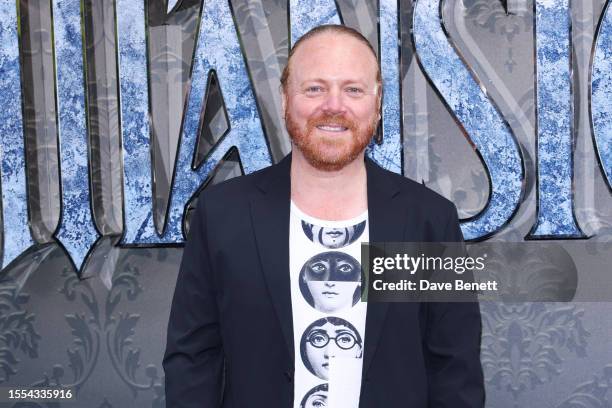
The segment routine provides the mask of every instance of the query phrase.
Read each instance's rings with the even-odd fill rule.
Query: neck
[[[311,166],[298,149],[294,147],[291,162],[291,198],[300,209],[311,216],[327,220],[342,220],[352,218],[357,216],[367,209],[367,187],[366,172],[363,151],[354,161],[337,171],[322,171]]]

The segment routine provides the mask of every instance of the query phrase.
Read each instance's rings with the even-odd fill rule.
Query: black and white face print
[[[328,406],[328,384],[321,384],[311,389],[306,395],[305,395],[300,404],[300,408],[320,408]]]
[[[301,293],[306,301],[317,310],[326,313],[333,313],[346,307],[350,307],[356,304],[361,295],[362,272],[360,263],[353,257],[345,253],[337,251],[327,251],[315,255],[305,262],[300,272],[299,284]]]
[[[345,358],[352,358],[361,359],[363,356],[363,342],[359,333],[353,325],[344,319],[330,316],[320,319],[316,321],[306,328],[302,335],[300,343],[300,352],[303,364],[311,373],[324,380],[329,380],[329,369],[330,359],[338,357]]]
[[[306,236],[312,241],[330,249],[336,249],[344,247],[356,241],[365,230],[366,220],[360,223],[352,226],[340,228],[327,227],[323,227],[302,221],[302,228]]]

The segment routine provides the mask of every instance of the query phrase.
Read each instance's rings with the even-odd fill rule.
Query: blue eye
[[[310,86],[306,88],[306,92],[311,93],[315,93],[323,91],[321,86]]]
[[[355,87],[349,87],[346,89],[348,93],[356,95],[360,95],[363,94],[363,90],[361,88]]]

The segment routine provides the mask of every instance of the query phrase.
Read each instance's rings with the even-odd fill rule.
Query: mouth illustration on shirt
[[[340,231],[328,231],[330,232],[326,232],[326,236],[327,235],[333,238],[337,238],[342,235],[342,232]]]

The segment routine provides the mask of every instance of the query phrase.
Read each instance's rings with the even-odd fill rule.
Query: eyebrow
[[[346,328],[342,328],[344,329],[335,329],[335,334],[337,334],[343,332],[347,332],[351,334],[353,334],[353,330]]]
[[[327,83],[331,81],[327,80],[326,80],[322,78],[310,78],[312,79],[307,79],[301,82],[300,85],[304,85],[308,83]],[[347,80],[342,80],[340,81],[344,84],[361,84],[365,85],[366,81],[363,79],[349,79]],[[330,82],[334,82],[336,81],[332,81]]]

